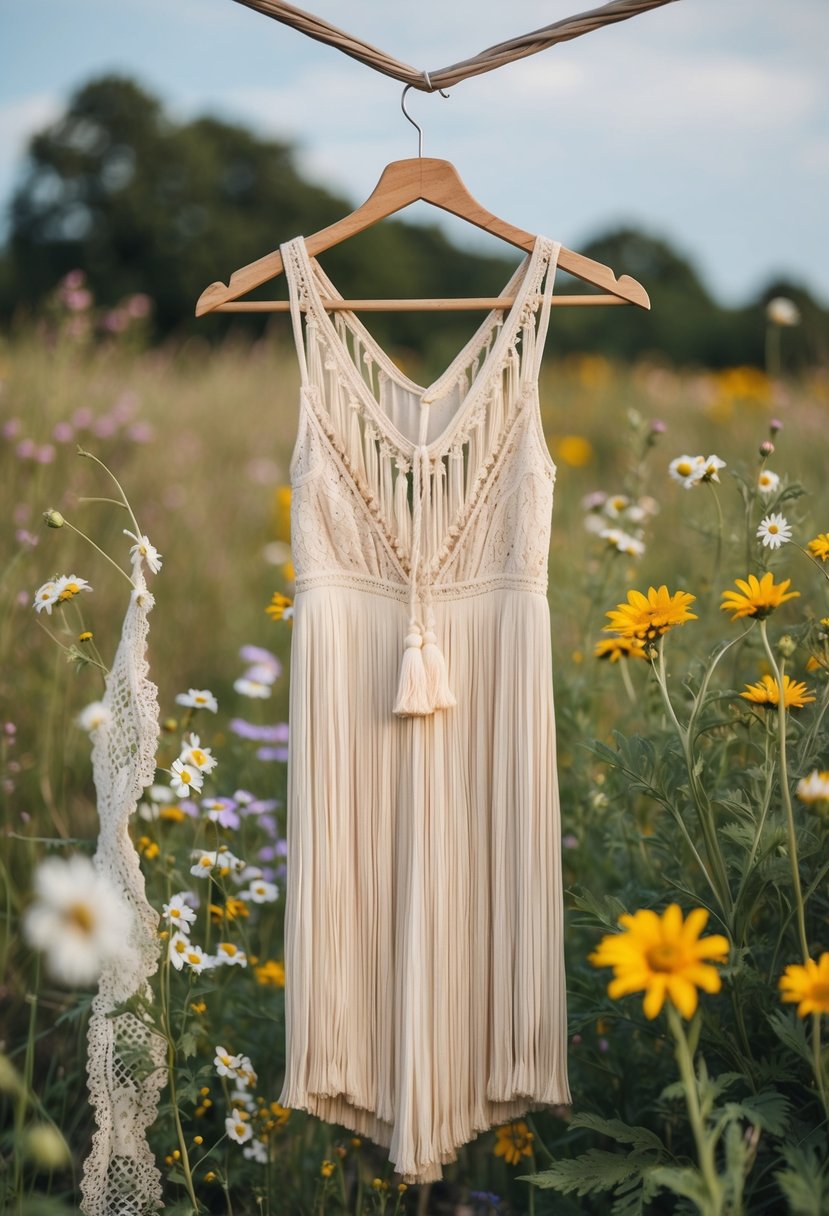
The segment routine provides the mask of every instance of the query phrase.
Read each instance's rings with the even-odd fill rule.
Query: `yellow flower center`
[[[181,913],[180,909],[176,908],[171,908],[169,914],[172,920],[180,917]]]
[[[189,784],[192,780],[191,774],[185,769],[180,774],[180,779],[183,784]]]
[[[205,752],[197,748],[191,750],[191,754],[194,763],[198,766],[200,766],[206,762],[207,758]]]
[[[81,903],[72,905],[68,910],[67,919],[70,924],[78,928],[84,933],[91,933],[94,926],[94,919],[88,906]]]
[[[663,943],[652,947],[646,953],[647,960],[653,971],[661,972],[670,972],[675,970],[680,960],[680,953],[674,945]]]
[[[780,531],[779,526],[775,523],[770,523],[767,527],[767,532],[770,534],[776,534]]]
[[[175,944],[175,948],[177,953],[182,954],[187,948],[186,943],[182,941],[177,941]]]
[[[197,964],[200,960],[199,954],[194,951],[188,951],[187,956],[187,961],[192,964]]]
[[[693,470],[693,465],[686,461],[678,463],[677,468],[677,472],[682,476],[689,476]]]
[[[812,1000],[816,1002],[829,1003],[829,981],[815,983],[812,988]]]
[[[212,867],[212,862],[210,858],[206,856],[203,856],[199,863],[201,867],[208,868]]]

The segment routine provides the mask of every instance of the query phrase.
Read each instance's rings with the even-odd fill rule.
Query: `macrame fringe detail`
[[[405,647],[400,670],[397,696],[393,711],[395,715],[404,717],[415,716],[425,716],[432,713],[432,706],[428,690],[426,672],[423,659],[423,639],[419,629],[410,625],[411,632],[405,637]]]

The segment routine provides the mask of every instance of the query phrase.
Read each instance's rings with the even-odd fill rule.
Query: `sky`
[[[826,235],[829,194],[829,76],[824,61],[829,32],[828,0],[677,0],[660,8],[461,83],[446,97],[409,92],[407,106],[424,128],[424,154],[452,160],[471,192],[484,206],[515,225],[553,237],[573,249],[619,225],[632,224],[670,243],[696,266],[706,286],[726,306],[744,303],[776,276],[792,277],[829,305],[829,245]],[[300,170],[357,204],[369,195],[387,161],[417,155],[417,134],[400,112],[402,85],[232,0],[28,0],[4,6],[0,23],[0,235],[6,236],[8,200],[23,171],[27,139],[61,114],[71,93],[96,75],[126,73],[159,97],[174,118],[183,122],[208,112],[296,145]],[[509,4],[471,0],[349,0],[304,0],[304,7],[420,69],[436,69],[587,7],[583,0],[514,0]],[[403,218],[439,223],[459,244],[502,252],[500,243],[422,203],[407,209]],[[296,234],[274,231],[273,247]]]

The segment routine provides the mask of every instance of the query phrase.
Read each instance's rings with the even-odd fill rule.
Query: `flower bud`
[[[43,512],[43,519],[47,526],[56,529],[61,528],[65,522],[64,518],[60,512],[54,509]]]
[[[782,636],[777,643],[777,649],[779,654],[785,658],[790,658],[795,652],[797,648],[797,642],[788,634]]]
[[[769,423],[769,427],[772,438],[780,431],[783,429],[783,424],[781,420],[777,418],[772,418]]]
[[[25,1134],[24,1150],[26,1155],[36,1167],[50,1171],[60,1168],[70,1163],[71,1157],[67,1144],[60,1132],[50,1124],[42,1123],[30,1127]]]
[[[774,444],[769,439],[760,444],[759,452],[761,457],[765,458],[773,454],[775,450]]]
[[[788,298],[780,296],[769,300],[766,306],[766,314],[768,321],[772,324],[783,327],[797,326],[801,319],[800,311],[795,302]]]

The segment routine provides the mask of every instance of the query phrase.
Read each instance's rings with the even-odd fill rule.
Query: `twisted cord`
[[[675,0],[613,0],[599,7],[552,23],[546,26],[492,46],[469,58],[441,69],[425,72],[397,59],[369,43],[348,33],[319,17],[282,0],[235,0],[240,3],[294,28],[314,39],[332,46],[379,72],[422,91],[429,92],[453,86],[470,77],[484,73],[599,28],[625,20]]]

